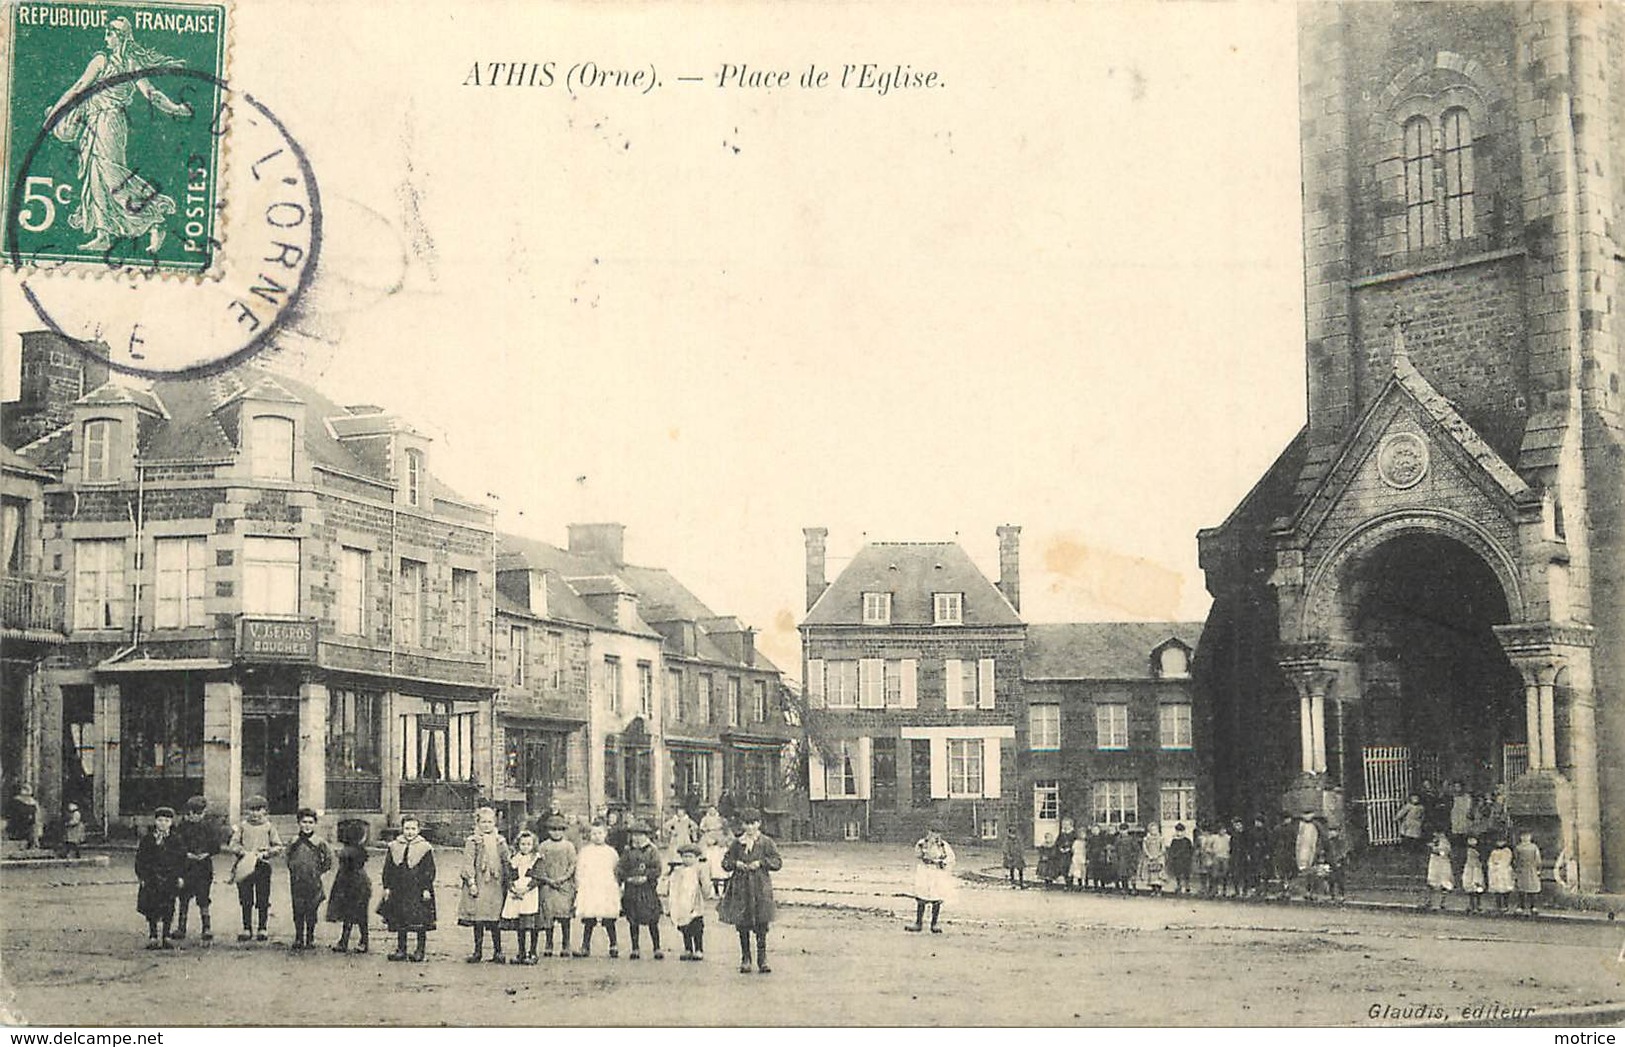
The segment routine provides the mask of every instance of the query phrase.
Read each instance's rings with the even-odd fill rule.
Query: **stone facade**
[[[1413,775],[1459,778],[1486,792],[1498,787],[1549,858],[1572,857],[1583,884],[1625,886],[1625,784],[1618,753],[1625,752],[1625,551],[1619,302],[1625,135],[1620,53],[1625,16],[1616,5],[1392,3],[1306,5],[1299,15],[1308,425],[1224,525],[1201,532],[1201,556],[1214,602],[1200,660],[1213,701],[1217,749],[1235,755],[1216,775],[1223,802],[1241,813],[1279,803],[1283,790],[1359,822],[1380,843],[1387,795],[1371,782],[1370,761],[1403,753]],[[1458,619],[1456,635],[1443,634],[1424,608]]]

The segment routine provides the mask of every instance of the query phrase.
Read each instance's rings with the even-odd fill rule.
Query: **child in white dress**
[[[607,842],[607,827],[595,822],[589,830],[589,841],[579,852],[576,869],[576,912],[582,923],[581,945],[574,955],[579,958],[589,957],[593,929],[601,922],[606,930],[609,946],[608,957],[618,959],[617,922],[622,908],[621,889],[615,873],[619,855]]]

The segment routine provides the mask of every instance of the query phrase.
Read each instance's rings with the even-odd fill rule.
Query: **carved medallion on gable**
[[[1427,442],[1418,434],[1411,432],[1391,432],[1380,442],[1376,458],[1377,471],[1382,481],[1390,487],[1400,491],[1416,486],[1427,474],[1430,460]]]

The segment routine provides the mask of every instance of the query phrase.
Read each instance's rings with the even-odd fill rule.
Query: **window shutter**
[[[884,661],[880,659],[862,659],[859,664],[860,675],[859,686],[859,706],[863,708],[884,708],[885,700]]]
[[[824,663],[823,659],[808,659],[807,679],[805,688],[810,708],[823,708],[825,704],[825,686]]]
[[[857,799],[867,800],[871,799],[872,772],[872,739],[866,736],[858,738],[858,748],[856,773]]]
[[[902,659],[901,664],[901,681],[900,708],[917,708],[917,659]]]
[[[946,736],[934,735],[929,739],[930,749],[930,794],[932,799],[947,799],[949,794],[948,749]]]
[[[982,740],[984,745],[983,764],[983,797],[989,799],[1001,799],[1001,740],[996,737],[987,737]]]
[[[826,799],[826,786],[824,765],[815,746],[809,743],[807,752],[808,758],[808,776],[809,798],[816,801]]]
[[[946,707],[950,709],[963,708],[962,689],[962,676],[961,659],[946,659],[944,663]]]
[[[978,698],[978,709],[993,709],[995,705],[995,675],[994,671],[995,663],[993,658],[979,659],[978,670],[979,677]]]
[[[400,716],[401,732],[401,777],[408,779],[416,779],[419,774],[417,745],[418,740],[417,717],[414,713]]]

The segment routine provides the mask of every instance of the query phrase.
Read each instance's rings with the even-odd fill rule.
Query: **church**
[[[1531,829],[1550,867],[1561,857],[1583,887],[1625,890],[1625,404],[1620,306],[1625,290],[1625,6],[1599,3],[1306,3],[1299,14],[1307,423],[1224,521],[1199,533],[1200,561],[1213,602],[1195,664],[1211,706],[1217,808],[1238,813],[1319,810],[1372,846],[1393,842],[1395,810],[1425,784],[1503,798],[1515,827]]]

